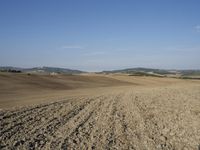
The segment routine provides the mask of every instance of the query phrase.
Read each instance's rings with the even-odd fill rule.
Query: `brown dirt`
[[[70,93],[72,97],[66,97],[58,101],[47,101],[43,104],[24,106],[20,108],[9,108],[0,111],[0,149],[82,149],[145,149],[151,150],[158,149],[165,150],[170,149],[198,149],[200,142],[200,85],[198,81],[186,80],[180,80],[161,78],[137,78],[114,76],[116,82],[120,79],[123,86],[118,86],[83,89],[72,90],[74,93],[67,92],[66,96]],[[123,85],[125,80],[136,84]],[[83,93],[76,94],[78,91]],[[110,79],[110,77],[105,79]]]
[[[55,76],[47,75],[39,75],[35,74],[31,75],[24,74],[2,73],[0,73],[0,109],[5,108],[25,105],[36,104],[43,102],[61,99],[66,97],[80,95],[78,94],[84,95],[89,92],[87,89],[99,90],[97,89],[104,87],[109,87],[131,85],[132,83],[127,82],[109,78],[104,76],[86,75],[53,75]]]

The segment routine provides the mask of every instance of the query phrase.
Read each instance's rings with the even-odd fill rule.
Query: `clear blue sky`
[[[95,71],[136,67],[145,67],[169,69],[200,69],[200,0],[0,0],[0,66],[7,66],[25,67],[46,66],[61,67],[91,71]]]

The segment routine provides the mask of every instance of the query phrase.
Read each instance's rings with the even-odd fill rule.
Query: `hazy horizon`
[[[85,71],[98,71],[142,67],[146,68],[165,69],[200,69],[200,12],[200,2],[196,0],[186,1],[175,1],[171,0],[165,1],[154,0],[150,1],[144,0],[133,1],[129,0],[125,1],[111,0],[91,1],[93,0],[77,1],[59,1],[47,0],[41,1],[37,0],[33,1],[20,0],[16,1],[12,0],[10,1],[0,1],[0,66],[9,66],[26,68],[47,66],[82,70]]]

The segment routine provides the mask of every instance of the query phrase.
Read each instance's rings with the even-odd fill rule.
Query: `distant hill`
[[[95,73],[102,74],[121,73],[128,74],[131,76],[148,76],[163,77],[167,76],[176,77],[196,77],[200,78],[200,70],[173,70],[161,69],[143,68],[126,68],[128,69],[115,70],[98,72]],[[54,67],[40,67],[28,68],[24,68],[8,66],[2,66],[4,67],[0,67],[0,72],[7,72],[22,73],[20,72],[27,73],[48,74],[52,73],[69,74],[75,74],[86,73],[83,71],[70,69]]]
[[[5,67],[0,67],[0,71],[3,72],[16,72],[14,71],[18,72],[31,73],[56,73],[71,74],[77,74],[84,73],[83,71],[77,70],[68,69],[64,68],[50,67],[42,67],[26,68],[22,68],[7,66]]]
[[[173,73],[174,74],[179,73],[179,71],[170,70],[158,69],[144,68],[130,68],[126,69],[118,70],[107,71],[103,71],[103,73],[130,73],[128,74],[141,72],[148,73],[155,73],[164,75],[165,74],[169,74]]]
[[[170,70],[160,69],[144,68],[129,68],[127,69],[116,70],[108,71],[102,71],[101,73],[109,74],[110,73],[124,73],[137,76],[166,76],[170,75],[187,76],[200,76],[200,70]]]

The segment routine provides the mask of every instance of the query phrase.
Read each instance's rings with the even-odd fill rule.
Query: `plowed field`
[[[119,88],[107,87],[106,92],[102,92],[90,95],[72,97],[58,101],[41,104],[26,106],[19,108],[12,108],[0,110],[0,149],[53,149],[51,150],[61,149],[135,149],[139,150],[144,149],[148,149],[152,150],[157,149],[179,149],[198,150],[200,142],[200,84],[187,82],[163,86],[155,86],[150,88],[129,86]]]

